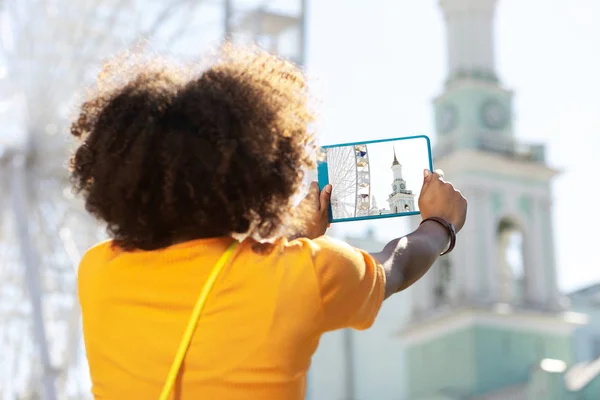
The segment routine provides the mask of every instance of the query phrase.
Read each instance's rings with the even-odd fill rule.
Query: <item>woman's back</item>
[[[323,331],[352,326],[361,330],[371,325],[383,300],[385,281],[383,270],[368,254],[326,237],[314,240],[278,241],[271,251],[259,254],[252,249],[254,242],[248,239],[239,246],[232,261],[223,271],[206,303],[174,389],[175,398],[245,399],[250,398],[304,399],[306,371]],[[213,266],[230,242],[230,237],[190,241],[160,250],[124,252],[106,242],[89,250],[80,266],[79,285],[86,345],[96,399],[158,398],[194,304]]]
[[[322,332],[349,327],[363,330],[372,324],[384,298],[409,286],[424,274],[442,251],[451,251],[466,216],[466,200],[451,185],[426,169],[418,206],[426,222],[410,235],[393,240],[379,253],[372,255],[325,237],[332,189],[330,184],[320,191],[315,181],[309,195],[295,208],[305,171],[315,167],[316,140],[311,127],[314,120],[303,72],[293,65],[261,51],[224,48],[207,69],[143,58],[114,59],[106,65],[71,126],[71,133],[81,141],[69,163],[75,191],[83,195],[86,209],[106,226],[112,240],[88,250],[79,267],[79,291],[87,356],[96,399],[158,399],[195,303],[211,269],[233,239],[240,235],[268,240],[281,236],[269,251],[254,252],[256,242],[247,239],[237,249],[230,265],[222,272],[207,301],[173,391],[177,399],[300,399],[304,397],[306,373]],[[299,235],[308,238],[286,241]]]

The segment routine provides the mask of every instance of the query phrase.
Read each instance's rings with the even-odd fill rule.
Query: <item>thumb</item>
[[[328,210],[328,208],[331,196],[332,188],[331,184],[327,184],[323,189],[320,194],[320,202],[319,206],[320,210]]]
[[[309,191],[306,197],[307,201],[311,203],[314,207],[319,207],[319,191],[318,182],[314,181],[310,183]]]

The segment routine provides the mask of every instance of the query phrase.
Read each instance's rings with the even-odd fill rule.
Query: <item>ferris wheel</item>
[[[106,238],[104,230],[85,210],[82,199],[73,198],[65,165],[71,151],[65,140],[73,110],[83,98],[84,86],[92,84],[107,58],[125,51],[146,55],[163,54],[182,61],[197,60],[198,55],[223,39],[250,35],[271,44],[295,26],[304,38],[304,3],[297,0],[298,6],[290,12],[258,2],[223,0],[212,1],[182,0],[0,0],[0,147],[0,283],[0,399],[86,400],[91,398],[89,372],[83,341],[76,281],[77,266],[85,249]],[[285,47],[280,55],[302,64],[304,44],[301,39],[297,45]]]
[[[332,148],[327,151],[327,160],[329,177],[329,181],[332,185],[333,189],[331,199],[331,203],[333,218],[340,219],[358,217],[368,215],[370,208],[370,172],[368,150],[366,145],[360,144],[361,145],[344,146]]]

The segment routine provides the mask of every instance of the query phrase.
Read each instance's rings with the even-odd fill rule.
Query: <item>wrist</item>
[[[434,220],[424,220],[419,227],[419,230],[426,234],[429,239],[430,243],[435,247],[437,253],[440,254],[448,249],[451,242],[451,234],[449,230],[442,224]]]

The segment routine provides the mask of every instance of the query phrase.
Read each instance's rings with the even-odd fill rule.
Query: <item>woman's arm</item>
[[[449,242],[449,233],[443,225],[434,221],[427,221],[420,225],[418,229],[406,236],[393,240],[387,244],[381,252],[370,254],[384,266],[386,277],[385,298],[405,289],[412,285],[424,275],[446,248]],[[419,198],[419,207],[422,218],[437,217],[454,224],[456,234],[463,228],[466,219],[467,202],[460,192],[449,183],[443,180],[443,171],[432,172],[425,170],[423,184]],[[296,235],[314,239],[324,234],[327,228],[328,220],[328,209],[331,193],[330,184],[320,194],[317,183],[313,182],[310,193],[306,198],[303,205],[308,207],[313,212],[308,218],[308,229],[307,233]]]
[[[384,266],[386,277],[386,288],[385,295],[386,299],[393,294],[408,288],[425,274],[445,249],[449,241],[449,234],[443,226],[433,221],[426,221],[416,230],[407,236],[390,241],[381,252],[370,254]]]
[[[418,229],[406,236],[389,242],[380,253],[371,254],[384,266],[386,274],[386,284],[385,299],[390,296],[409,287],[423,276],[449,244],[450,235],[445,227],[436,221],[426,221],[420,225]],[[433,173],[425,171],[424,182],[419,199],[419,206],[421,214],[424,220],[430,217],[438,217],[453,224],[457,233],[463,228],[466,218],[467,202],[460,192],[449,183],[443,180],[443,175],[441,171]]]

